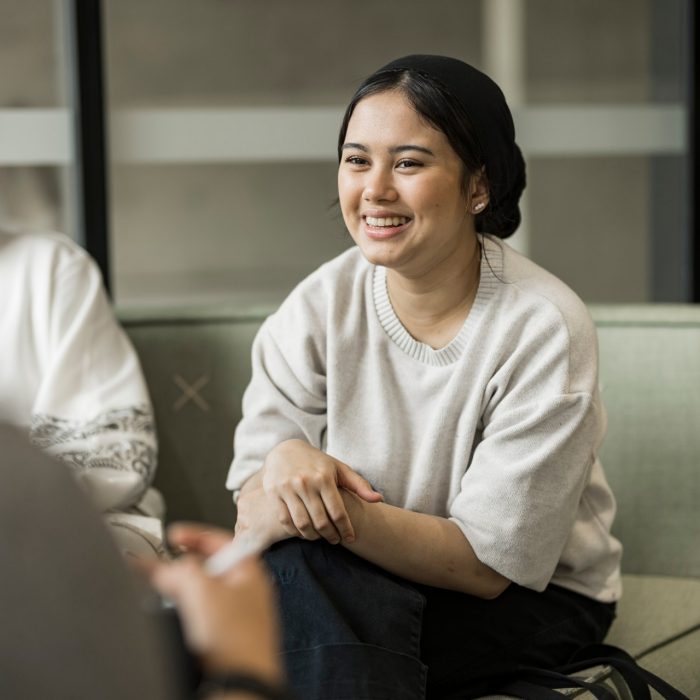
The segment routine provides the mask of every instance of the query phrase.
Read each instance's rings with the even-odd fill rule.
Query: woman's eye
[[[346,163],[353,165],[363,165],[367,164],[367,160],[361,156],[353,155],[352,156],[348,156],[345,160]]]
[[[421,163],[417,161],[409,159],[403,159],[397,163],[397,167],[401,169],[413,168],[420,167]]]

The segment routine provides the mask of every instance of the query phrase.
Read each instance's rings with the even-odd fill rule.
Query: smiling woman
[[[369,263],[387,267],[390,291],[394,287],[394,303],[404,324],[414,338],[435,347],[454,336],[472,302],[478,281],[478,247],[473,214],[488,201],[488,190],[482,173],[469,174],[443,132],[426,123],[401,91],[391,90],[365,97],[357,106],[349,123],[338,175],[338,187],[342,212],[348,230]],[[399,288],[410,284],[420,294],[420,287],[437,287],[431,280],[452,281],[439,300],[429,302],[428,315],[411,318],[414,304],[403,304]]]
[[[286,663],[291,683],[302,698],[464,698],[491,691],[522,664],[557,666],[584,645],[603,640],[619,596],[620,545],[609,533],[616,506],[596,454],[606,427],[598,389],[595,329],[582,302],[564,284],[502,242],[519,226],[518,200],[525,184],[525,169],[508,108],[499,88],[487,76],[461,61],[441,56],[409,56],[390,63],[364,81],[346,111],[339,137],[338,193],[344,221],[356,245],[305,279],[261,328],[253,347],[253,376],[245,396],[228,484],[238,497],[237,538],[260,542],[279,583]]]

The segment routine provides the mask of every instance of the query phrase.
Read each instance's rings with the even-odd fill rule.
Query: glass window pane
[[[60,3],[46,0],[0,0],[0,57],[0,108],[52,107],[65,105],[63,86],[64,69],[61,30],[62,13]]]
[[[448,53],[477,64],[480,59],[480,29],[481,3],[477,0],[434,0],[429,3],[417,0],[364,0],[303,0],[295,3],[288,0],[238,0],[229,3],[218,0],[151,0],[120,0],[105,3],[105,23],[108,51],[110,103],[113,108],[125,106],[254,105],[294,105],[344,104],[360,79],[379,66],[404,53]]]
[[[115,202],[112,247],[116,298],[123,304],[201,301],[226,299],[248,304],[278,302],[302,278],[323,262],[345,249],[350,243],[337,207],[333,206],[335,195],[335,163],[276,163],[170,166],[120,166],[112,170],[112,189]]]
[[[67,91],[68,77],[65,4],[56,0],[0,0],[0,145],[0,227],[11,230],[61,230],[75,237],[72,197],[72,155],[70,151],[70,127]]]
[[[42,167],[13,166],[15,167],[0,167],[0,227],[14,231],[31,230],[58,231],[63,230],[66,215],[62,168],[46,166]]]
[[[105,25],[107,38],[109,102],[114,121],[128,109],[167,108],[166,117],[196,108],[210,114],[221,108],[257,107],[286,108],[343,107],[362,76],[403,52],[449,52],[475,63],[479,61],[481,3],[443,0],[429,4],[415,0],[403,2],[399,14],[395,2],[320,0],[290,3],[286,0],[223,2],[216,0],[166,0],[143,3],[134,0],[106,3]],[[278,302],[304,275],[351,244],[337,210],[331,206],[336,196],[335,138],[341,111],[323,128],[327,138],[319,161],[317,146],[307,152],[299,145],[301,160],[290,162],[271,149],[250,159],[233,156],[231,162],[214,163],[192,157],[159,165],[138,151],[121,164],[117,147],[111,177],[113,274],[116,299],[120,304],[196,301],[226,298],[246,303]],[[201,134],[202,121],[193,117],[189,141],[216,134]],[[289,139],[315,138],[313,131]],[[284,131],[284,122],[273,128]]]
[[[256,301],[277,299],[307,272],[350,243],[327,207],[335,195],[334,136],[342,110],[356,84],[373,69],[401,54],[419,52],[452,54],[488,71],[512,99],[519,139],[529,161],[529,184],[523,204],[524,224],[512,243],[571,284],[586,301],[682,301],[689,296],[689,241],[686,146],[687,0],[441,0],[429,4],[419,0],[384,0],[221,1],[159,0],[106,2],[109,101],[113,140],[111,181],[113,266],[117,299],[132,304],[229,296]]]
[[[527,99],[532,102],[636,102],[646,100],[649,94],[650,26],[650,3],[636,0],[617,0],[613,2],[601,2],[597,0],[528,0],[526,16],[527,56]]]
[[[613,299],[619,302],[649,301],[651,297],[651,283],[649,265],[649,224],[648,197],[650,166],[648,158],[597,157],[570,159],[531,159],[529,163],[529,199],[531,228],[535,233],[531,237],[530,255],[535,261],[561,278],[588,302],[604,302]]]

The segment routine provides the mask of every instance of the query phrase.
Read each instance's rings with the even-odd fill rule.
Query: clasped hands
[[[191,523],[183,523],[169,528],[168,539],[173,547],[190,555],[173,562],[141,562],[138,568],[148,573],[154,586],[178,605],[189,647],[201,657],[205,670],[216,672],[240,671],[253,674],[274,684],[282,681],[282,672],[278,659],[279,629],[274,613],[272,584],[260,561],[248,559],[216,579],[207,575],[202,563],[230,541],[231,534],[225,530]],[[295,536],[310,540],[323,538],[334,544],[354,541],[356,533],[347,506],[362,501],[374,503],[384,500],[365,479],[347,465],[300,440],[287,440],[270,451],[261,470],[244,485],[239,498],[235,537],[252,538],[260,549],[266,549],[276,542]]]
[[[277,657],[279,630],[273,612],[273,589],[260,561],[248,560],[218,578],[207,576],[202,563],[230,541],[230,533],[216,528],[188,523],[169,527],[168,539],[173,547],[191,554],[172,563],[145,562],[140,567],[148,572],[155,587],[178,604],[190,648],[199,654],[207,671],[241,670],[278,684],[283,675]],[[310,540],[323,538],[334,544],[355,541],[356,531],[347,507],[362,501],[374,503],[384,500],[365,479],[347,465],[300,440],[287,440],[270,451],[261,470],[244,485],[239,498],[235,537],[252,538],[262,550],[277,542],[295,536]]]
[[[236,536],[251,536],[268,547],[278,541],[292,537],[298,537],[309,540],[325,539],[332,544],[353,542],[357,535],[348,511],[348,497],[355,497],[370,503],[383,501],[382,495],[373,489],[369,482],[347,465],[301,440],[293,439],[281,443],[269,453],[260,472],[249,480],[243,488],[239,497]]]

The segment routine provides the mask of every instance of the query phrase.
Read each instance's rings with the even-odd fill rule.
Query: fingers
[[[184,522],[174,524],[168,527],[167,534],[168,541],[174,548],[206,556],[210,556],[231,540],[233,533],[221,528],[193,523]]]
[[[309,540],[315,540],[322,537],[332,544],[337,544],[342,540],[350,541],[354,540],[354,530],[342,499],[335,484],[330,484],[322,488],[320,492],[310,489],[305,489],[300,493],[288,489],[279,502],[279,511],[280,520],[288,532]]]
[[[185,556],[173,562],[161,562],[152,567],[148,573],[152,585],[163,595],[175,601],[181,599],[183,587],[198,579],[200,575],[200,570],[193,557]]]
[[[192,587],[198,588],[215,585],[214,579],[206,573],[200,560],[191,555],[186,555],[174,561],[151,562],[147,566],[140,566],[141,570],[147,572],[152,584],[164,595],[177,601]],[[234,590],[248,584],[252,581],[269,585],[269,577],[259,558],[255,556],[248,556],[215,580]]]
[[[335,525],[335,520],[330,510],[337,512],[338,509],[333,498],[334,494],[339,499],[336,486],[332,485],[317,492],[302,495],[302,500],[311,519],[311,523],[315,532],[332,544],[338,544],[342,537]],[[340,507],[344,512],[344,506],[341,500]]]
[[[292,522],[293,527],[297,529],[303,538],[309,540],[317,540],[320,536],[319,532],[314,528],[312,517],[309,512],[305,503],[299,495],[293,491],[287,489],[282,499],[283,500]]]
[[[274,591],[271,577],[258,558],[252,557],[242,561],[219,578],[207,575],[200,561],[191,556],[184,556],[176,561],[159,566],[152,577],[153,586],[169,599],[176,603],[186,642],[190,650],[199,656],[204,670],[217,673],[234,668],[272,682],[280,682],[282,675],[278,657],[278,632]]]
[[[330,543],[336,544],[342,539],[343,541],[350,542],[354,541],[355,537],[354,529],[342,498],[337,487],[334,485],[323,490],[321,495],[325,506],[325,511],[328,515],[332,524],[329,524],[329,529],[332,528],[333,533],[337,533],[338,539]]]
[[[278,519],[287,534],[292,534],[296,530],[302,538],[312,540],[322,537],[332,544],[337,544],[342,540],[349,542],[355,539],[354,528],[341,493],[341,489],[349,491],[366,501],[375,502],[383,500],[382,495],[373,489],[366,480],[349,467],[316,448],[299,440],[291,440],[281,443],[268,454],[263,468],[262,487],[268,495],[280,499],[283,504],[277,504]]]
[[[277,509],[279,522],[281,523],[287,533],[294,537],[303,537],[302,533],[297,529],[287,506],[284,500],[278,497],[277,502]]]
[[[337,467],[337,482],[339,487],[342,487],[354,493],[367,502],[379,502],[383,501],[383,497],[381,493],[373,489],[370,483],[347,465],[338,460],[334,460]]]

